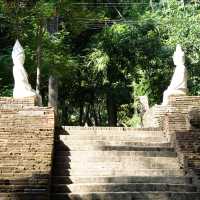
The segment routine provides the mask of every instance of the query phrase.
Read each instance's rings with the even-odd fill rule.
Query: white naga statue
[[[31,86],[28,81],[28,77],[27,73],[24,68],[25,56],[24,50],[20,44],[18,40],[17,40],[13,48],[12,54],[13,64],[14,64],[13,68],[14,84],[13,97],[16,98],[21,98],[26,97],[37,96],[35,90],[32,89]]]
[[[169,96],[173,96],[186,95],[188,90],[187,87],[187,70],[184,64],[185,64],[185,55],[180,45],[179,44],[176,46],[176,50],[174,53],[173,57],[173,61],[176,67],[170,84],[168,88],[165,91],[163,95],[163,101],[162,105],[168,105],[168,100]]]

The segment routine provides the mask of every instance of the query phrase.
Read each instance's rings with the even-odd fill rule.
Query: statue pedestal
[[[163,96],[163,100],[162,105],[165,106],[169,104],[169,98],[172,96],[186,96],[187,94],[187,89],[181,89],[183,90],[179,89],[179,90],[168,89],[164,91]]]

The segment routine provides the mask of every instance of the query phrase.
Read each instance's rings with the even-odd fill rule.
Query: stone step
[[[27,179],[23,178],[25,179],[1,179],[0,182],[0,188],[2,184],[3,185],[48,185],[49,179],[47,178],[42,178],[38,179],[34,178],[27,178],[29,179],[25,178]]]
[[[21,162],[17,160],[7,160],[3,163],[0,163],[0,171],[2,167],[3,168],[8,167],[14,168],[12,167],[21,168],[35,168],[36,165],[38,169],[39,168],[42,169],[42,167],[52,166],[51,165],[51,163],[50,162],[46,163],[44,161],[42,162],[38,162],[36,161],[37,164],[33,163],[33,161],[31,161],[21,160]]]
[[[37,151],[39,152],[23,151],[20,152],[15,150],[10,150],[12,151],[4,152],[0,152],[0,158],[5,157],[5,158],[8,157],[10,158],[15,157],[19,157],[19,159],[22,155],[24,158],[24,159],[29,158],[30,160],[30,156],[33,156],[33,158],[40,157],[42,157],[47,158],[51,156],[51,153],[47,152],[41,152]]]
[[[42,156],[41,159],[39,157],[35,162],[36,164],[33,163],[33,159],[28,160],[28,159],[26,160],[21,157],[18,157],[18,160],[17,158],[13,159],[9,157],[5,161],[2,157],[0,160],[0,167],[11,167],[15,166],[17,167],[26,169],[28,166],[28,168],[32,166],[34,168],[42,168],[42,166],[45,167],[51,167],[52,164],[51,163],[47,158],[42,159]],[[16,165],[15,163],[16,161]],[[5,163],[2,163],[3,162]]]
[[[38,136],[39,138],[46,137],[51,137],[52,139],[52,135],[50,134],[52,130],[51,128],[44,129],[44,126],[35,126],[34,128],[34,123],[27,124],[25,124],[29,126],[24,128],[24,124],[22,129],[20,126],[20,124],[18,124],[10,125],[6,123],[6,127],[2,127],[0,123],[0,136],[13,136],[11,137],[17,136],[17,137],[21,135],[23,136],[27,135],[26,136],[34,138]]]
[[[59,152],[56,152],[55,156],[55,160],[56,159],[60,157],[62,158],[65,157],[69,157],[74,159],[79,158],[79,161],[81,158],[86,159],[95,159],[93,160],[104,158],[108,158],[109,160],[113,158],[113,159],[120,160],[128,157],[131,160],[135,160],[136,157],[140,157],[140,159],[145,158],[152,157],[150,158],[157,157],[159,160],[159,158],[174,159],[178,156],[177,155],[174,151],[63,151]]]
[[[11,158],[13,157],[10,157],[8,158],[5,160],[2,158],[0,160],[1,164],[2,162],[1,166],[6,166],[11,164],[12,163],[10,162],[15,163],[15,161],[22,161],[21,165],[26,162],[27,166],[29,166],[28,162],[29,163],[30,161],[30,163],[32,162],[33,163],[34,158],[30,159],[27,158],[26,160],[24,159],[22,158],[24,157],[18,157],[18,160],[17,158],[13,159]],[[48,159],[48,158],[41,159],[44,157],[37,157],[35,162],[36,162],[35,166],[39,165],[39,166],[41,165],[42,167],[42,165],[47,167],[51,166],[51,164],[49,160]],[[34,166],[33,164],[32,166]],[[24,167],[26,167],[25,165]],[[3,162],[5,163],[2,163]]]
[[[90,177],[84,176],[53,176],[52,179],[55,185],[56,184],[62,184],[81,183],[161,183],[180,184],[192,184],[192,177],[174,177],[176,176],[171,177],[167,176],[157,177],[148,176],[150,177],[145,177],[139,176],[141,177],[135,176],[88,176]]]
[[[8,141],[9,139],[9,143],[5,141],[4,142],[0,141],[1,147],[1,148],[5,148],[10,149],[11,147],[11,149],[16,146],[16,148],[20,148],[19,147],[23,148],[27,148],[30,147],[28,148],[37,147],[43,149],[45,149],[45,147],[50,148],[52,147],[53,143],[52,144],[48,144],[41,146],[41,143],[38,141],[44,142],[43,138],[42,140],[25,140],[22,142],[23,141],[19,141],[19,143],[15,144],[17,143],[15,142],[19,140],[16,140],[14,142],[14,138],[7,138]]]
[[[1,166],[0,169],[1,174],[10,173],[18,173],[20,171],[25,171],[23,172],[27,171],[25,172],[33,171],[37,169],[39,168],[37,167],[40,167],[39,170],[44,171],[48,168],[47,167],[50,169],[50,163],[48,166],[41,165],[36,167],[35,165],[23,166],[24,165],[18,166],[14,166],[16,165],[11,166],[7,165],[8,166]]]
[[[48,192],[48,185],[31,185],[28,184],[24,185],[0,185],[0,193],[18,192],[35,192],[39,193],[43,192],[45,192],[43,193]]]
[[[73,150],[77,151],[84,150],[109,150],[128,151],[148,151],[173,150],[170,146],[172,145],[169,143],[154,143],[156,142],[150,143],[140,142],[120,141],[114,141],[94,140],[69,140],[67,141],[62,141],[64,142],[59,141],[56,143],[55,148],[56,151],[65,150]]]
[[[17,152],[19,153],[15,152],[11,151],[12,152],[7,152],[1,153],[0,151],[0,162],[1,164],[4,160],[6,162],[10,160],[13,160],[13,162],[21,160],[24,160],[24,162],[28,161],[26,162],[33,160],[31,161],[35,160],[39,162],[41,160],[43,161],[44,160],[45,161],[51,159],[51,156],[47,154],[48,152],[45,154],[46,153],[42,153],[38,152],[37,156],[35,153],[31,152]],[[43,160],[41,159],[43,158]]]
[[[2,157],[0,159],[0,164],[1,162],[0,166],[13,165],[13,164],[17,166],[18,165],[32,165],[30,164],[34,165],[33,162],[34,158],[35,158],[35,161],[37,165],[42,165],[46,164],[48,165],[50,164],[50,160],[48,160],[52,158],[44,157],[35,157],[33,155],[32,159],[30,158],[31,156],[30,154],[29,158],[24,158],[23,160],[23,155],[21,156],[17,156],[13,157],[13,156]],[[5,163],[2,163],[3,162]]]
[[[68,194],[64,193],[55,193],[51,195],[51,199],[54,200],[199,200],[200,194],[200,193],[194,192],[146,192],[100,192],[98,193],[72,193]]]
[[[167,168],[168,165],[170,168],[174,166],[177,167],[181,166],[181,165],[176,158],[164,157],[147,157],[137,156],[133,157],[127,156],[120,157],[114,156],[106,157],[104,158],[103,156],[99,157],[98,156],[90,157],[86,155],[85,156],[85,157],[78,158],[78,156],[60,157],[54,158],[54,167],[68,167],[78,165],[86,165],[88,162],[88,166],[93,164],[96,165],[101,165],[105,163],[109,165],[113,164],[114,165],[119,165],[127,167],[130,162],[130,166],[134,165],[134,163],[136,164],[140,164],[146,166],[153,166],[153,165],[162,167]],[[4,165],[2,165],[2,167],[9,166],[15,166],[13,162],[12,164],[7,163]],[[31,162],[30,165],[26,163],[26,167],[31,166]],[[19,166],[23,166],[21,165],[19,164]],[[162,165],[166,165],[166,167],[164,166]]]
[[[6,193],[0,192],[0,200],[49,200],[49,195],[47,193],[31,192],[16,192],[10,193],[12,192]]]
[[[56,144],[55,147],[55,151],[72,151],[95,151],[100,150],[109,151],[146,151],[174,151],[173,147],[172,149],[168,144],[152,144],[154,145],[148,144],[145,147],[145,144],[133,143],[125,144],[124,145],[122,141],[121,144],[107,144],[103,145],[103,143],[99,143],[96,141],[89,144],[81,142],[80,144],[79,142],[67,143],[66,145],[62,144]]]
[[[55,176],[154,176],[184,176],[184,172],[183,170],[169,169],[129,169],[130,168],[124,169],[114,169],[102,168],[98,169],[85,169],[81,170],[71,169],[66,169],[58,170],[54,169],[53,174]]]
[[[51,151],[52,147],[51,145],[46,146],[36,145],[30,145],[32,144],[25,145],[27,144],[21,145],[16,145],[16,146],[12,144],[13,145],[8,146],[7,143],[4,147],[3,145],[1,146],[0,147],[0,152],[11,151],[22,151],[26,152],[31,151],[43,152],[47,152]]]
[[[78,135],[60,135],[60,140],[66,142],[64,141],[69,142],[71,140],[96,140],[113,141],[125,141],[142,142],[147,142],[145,141],[152,142],[166,142],[168,141],[167,138],[163,137],[152,137],[154,136],[141,137],[133,135],[99,135],[82,135],[76,134]]]
[[[105,136],[117,136],[121,135],[126,136],[133,136],[133,135],[137,137],[147,137],[151,136],[160,137],[160,136],[164,137],[165,135],[165,133],[161,130],[148,131],[142,130],[123,130],[125,131],[117,130],[111,130],[113,131],[105,130],[77,130],[65,130],[67,131],[60,134],[61,135],[83,135],[81,136],[86,135]]]
[[[49,178],[49,174],[47,174],[47,171],[49,170],[50,172],[51,168],[44,170],[39,171],[33,170],[25,170],[24,169],[23,174],[21,170],[12,171],[11,173],[2,172],[0,175],[1,176],[1,180],[8,180],[23,179],[21,180],[25,179],[29,179],[30,177],[36,180],[43,178]]]
[[[32,129],[30,128],[28,129],[24,128],[26,129],[21,129],[15,126],[14,127],[16,128],[12,129],[12,126],[8,126],[4,129],[0,130],[0,134],[1,136],[6,135],[13,135],[20,136],[20,133],[23,137],[24,136],[27,134],[28,136],[32,136],[34,138],[37,136],[42,137],[46,136],[48,137],[52,137],[50,133],[51,130],[50,129],[48,130],[44,130],[43,126],[42,128],[41,126],[42,131],[41,132],[40,127],[36,127]]]
[[[39,143],[38,140],[41,141],[51,140],[53,139],[52,136],[47,136],[43,135],[37,136],[39,135],[33,135],[35,136],[25,134],[24,136],[20,134],[21,135],[15,135],[11,133],[10,135],[4,135],[6,134],[0,135],[1,140],[8,140],[8,138],[11,142],[13,139],[13,143],[15,140],[15,142],[19,141],[21,143],[24,141],[24,143],[30,143],[34,142],[35,143]],[[23,141],[22,139],[23,137],[24,139]]]
[[[89,169],[112,169],[117,168],[122,170],[128,168],[126,167],[133,169],[180,169],[180,166],[176,158],[169,158],[151,157],[145,158],[137,157],[134,159],[129,158],[129,157],[121,159],[121,160],[116,157],[115,158],[119,160],[111,159],[113,158],[103,160],[103,156],[101,160],[100,160],[93,158],[88,159],[87,157],[82,158],[78,160],[73,160],[75,159],[71,158],[70,157],[71,161],[67,163],[66,162],[64,163],[60,162],[54,163],[54,168],[57,170],[65,168],[65,169],[69,168],[78,170],[82,170],[86,168]]]
[[[104,145],[106,146],[101,145],[89,144],[91,145],[75,143],[73,142],[75,144],[69,144],[69,143],[61,150],[76,151],[96,151],[100,150],[105,151],[146,151],[144,150],[148,151],[148,148],[150,149],[149,150],[156,151],[156,149],[160,148],[167,148],[162,150],[168,150],[167,147],[157,147],[152,145],[150,146],[149,144],[149,147],[143,144],[143,146],[139,146],[141,144],[138,144],[134,143],[134,144],[129,146],[127,145],[115,145],[117,146],[111,145]],[[165,146],[165,145],[166,144],[162,145]],[[138,146],[136,146],[137,144]]]
[[[64,184],[57,184],[53,185],[52,190],[52,192],[59,193],[66,193],[64,192],[71,193],[69,192],[73,193],[80,192],[78,193],[93,192],[129,192],[127,191],[132,192],[147,191],[157,191],[157,192],[161,191],[166,192],[166,191],[177,192],[196,192],[196,187],[192,186],[192,185],[172,184],[168,184],[158,183],[160,184],[152,183],[147,183],[149,184],[143,183],[100,183],[90,183],[84,184],[72,184],[68,185]]]
[[[0,160],[2,160],[6,161],[5,162],[9,160],[13,160],[14,163],[17,159],[18,161],[22,159],[24,160],[24,162],[32,161],[35,160],[39,162],[40,160],[45,161],[50,161],[52,156],[52,155],[47,152],[38,152],[38,154],[37,154],[34,152],[22,152],[11,151],[7,152],[0,152]],[[0,162],[1,164],[1,161]]]
[[[62,127],[59,131],[60,134],[64,132],[71,133],[76,133],[78,132],[85,133],[89,132],[94,133],[99,133],[103,132],[110,133],[115,132],[119,133],[124,132],[150,132],[163,131],[159,128],[155,127],[141,128],[123,127],[89,127],[71,126],[62,126]]]
[[[21,172],[23,171],[18,172],[8,173],[1,173],[1,181],[7,180],[11,181],[16,180],[33,180],[38,181],[40,179],[48,179],[50,178],[49,174],[45,171],[41,171],[29,170],[31,171],[27,171]],[[48,172],[48,169],[47,170]]]

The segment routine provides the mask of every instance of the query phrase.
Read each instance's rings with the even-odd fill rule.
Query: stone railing
[[[158,127],[162,128],[163,126],[163,120],[166,113],[171,107],[163,106],[159,105],[155,105],[146,112],[143,117],[143,121],[144,127]]]
[[[157,105],[152,108],[145,114],[144,119],[146,127],[160,127],[165,133],[172,145],[175,149],[177,153],[179,160],[187,175],[195,177],[193,178],[200,191],[200,126],[200,96],[183,96],[175,97],[175,96],[170,98],[169,102],[169,106],[159,106]]]
[[[200,129],[193,126],[190,122],[190,118],[183,115],[177,112],[172,112],[174,113],[170,113],[166,114],[165,119],[164,132],[165,130],[166,134],[170,140],[172,145],[175,149],[177,153],[180,162],[185,171],[186,174],[193,177],[195,182],[198,187],[200,192]],[[194,117],[195,116],[192,117],[196,125],[196,119],[199,119],[200,115],[200,108],[199,111],[198,116]],[[200,120],[199,123],[200,125]]]
[[[1,108],[6,108],[7,106],[8,110],[10,108],[14,108],[14,107],[18,108],[21,107],[25,107],[36,106],[36,98],[34,97],[29,97],[21,99],[15,99],[8,97],[0,97],[0,108],[3,109]]]
[[[54,135],[54,110],[51,108],[39,107],[35,106],[36,103],[34,98],[17,99],[9,98],[2,98],[1,96],[0,101],[0,173],[0,186],[1,192],[10,193],[11,199],[25,199],[24,195],[28,195],[34,199],[48,199],[50,182],[51,169]],[[26,199],[30,199],[27,196]]]
[[[164,124],[165,115],[171,113],[180,113],[178,114],[185,116],[186,118],[191,107],[200,107],[200,96],[171,96],[169,99],[169,104],[168,106],[156,105],[149,109],[144,115],[143,119],[144,127],[158,127],[163,128]],[[183,126],[183,124],[180,125]]]

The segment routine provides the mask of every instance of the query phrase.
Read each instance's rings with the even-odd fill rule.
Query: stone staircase
[[[112,200],[116,199],[121,200],[200,200],[200,195],[193,183],[192,177],[185,176],[184,170],[178,160],[175,150],[173,149],[162,131],[157,128],[145,129],[101,128],[80,128],[66,127],[60,131],[55,142],[54,157],[53,161],[51,199],[54,200]]]

